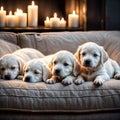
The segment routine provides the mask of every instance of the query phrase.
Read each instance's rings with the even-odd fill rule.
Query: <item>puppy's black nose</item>
[[[30,76],[26,76],[25,78],[25,82],[30,82],[31,78]]]
[[[6,80],[10,80],[11,78],[12,77],[8,74],[9,75],[5,75],[4,77]]]
[[[88,59],[87,61],[86,59],[84,65],[88,67],[92,66],[91,65],[91,60]]]
[[[60,75],[60,71],[62,71],[60,69],[56,69],[54,73],[56,74],[54,75]]]

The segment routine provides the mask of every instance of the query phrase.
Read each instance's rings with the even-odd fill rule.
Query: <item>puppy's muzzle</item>
[[[92,60],[88,59],[86,60],[85,60],[83,65],[86,67],[91,67],[91,61]]]
[[[31,77],[30,76],[26,76],[24,80],[26,82],[30,82],[31,81]]]
[[[60,76],[61,70],[59,69],[55,69],[54,74],[55,75]]]
[[[8,74],[3,77],[7,80],[11,80],[11,78],[10,74]]]

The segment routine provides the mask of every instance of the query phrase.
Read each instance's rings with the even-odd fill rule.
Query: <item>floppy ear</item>
[[[74,59],[74,63],[72,64],[74,64],[73,69],[73,75],[76,76],[80,73],[80,66],[76,59]]]
[[[77,50],[74,55],[76,59],[80,62],[80,53],[82,46],[79,46]]]
[[[23,70],[24,64],[25,66],[25,61],[19,57],[16,57],[17,61],[18,61],[19,69],[19,74],[23,75],[24,71]]]
[[[43,81],[45,81],[52,76],[52,74],[50,70],[50,68],[45,65],[43,65],[42,69],[43,67]]]
[[[102,64],[106,62],[107,61],[109,57],[107,53],[104,49],[103,47],[99,48],[101,49],[101,62]]]

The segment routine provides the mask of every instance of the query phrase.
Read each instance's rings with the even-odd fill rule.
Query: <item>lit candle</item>
[[[17,26],[20,27],[26,27],[27,25],[27,13],[22,13],[24,12],[20,9],[17,9],[16,13],[15,11],[15,14],[17,18]]]
[[[1,6],[0,13],[0,27],[5,27],[5,22],[6,16],[6,12],[3,7],[4,6]]]
[[[79,17],[75,12],[74,10],[73,13],[68,15],[68,27],[78,27],[78,23],[79,19],[78,21]]]
[[[50,27],[50,21],[49,17],[46,17],[46,20],[44,22],[45,27]]]
[[[60,18],[58,18],[56,13],[54,13],[54,17],[50,18],[50,27],[59,27],[60,23]]]
[[[60,27],[66,27],[66,22],[63,17],[60,21]]]
[[[9,15],[6,16],[7,24],[8,27],[15,27],[16,23],[16,16],[11,14],[13,13],[11,12],[10,10]]]
[[[38,25],[38,7],[39,6],[35,5],[34,1],[32,1],[32,5],[28,5],[28,26],[31,27],[37,27]]]

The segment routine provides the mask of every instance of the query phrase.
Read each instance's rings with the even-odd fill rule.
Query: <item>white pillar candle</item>
[[[68,27],[78,27],[79,21],[79,17],[75,12],[74,10],[73,13],[68,15]]]
[[[54,17],[50,18],[50,27],[59,27],[60,23],[60,18],[58,18],[56,13],[54,13]]]
[[[35,5],[34,1],[32,1],[32,5],[28,5],[28,26],[31,27],[37,27],[38,25],[38,7],[39,6]]]
[[[0,13],[0,27],[5,27],[6,14],[6,12],[3,7],[4,6],[1,6]]]
[[[46,17],[46,20],[44,22],[45,27],[50,27],[50,21],[49,17]]]
[[[9,15],[6,16],[6,20],[8,28],[9,27],[15,27],[16,25],[16,16],[11,14],[13,13],[11,12],[10,10]]]
[[[20,9],[17,9],[16,13],[15,14],[17,18],[17,26],[20,27],[26,27],[27,25],[27,13],[22,13],[24,12]]]
[[[66,27],[66,22],[63,17],[60,21],[60,27]]]

